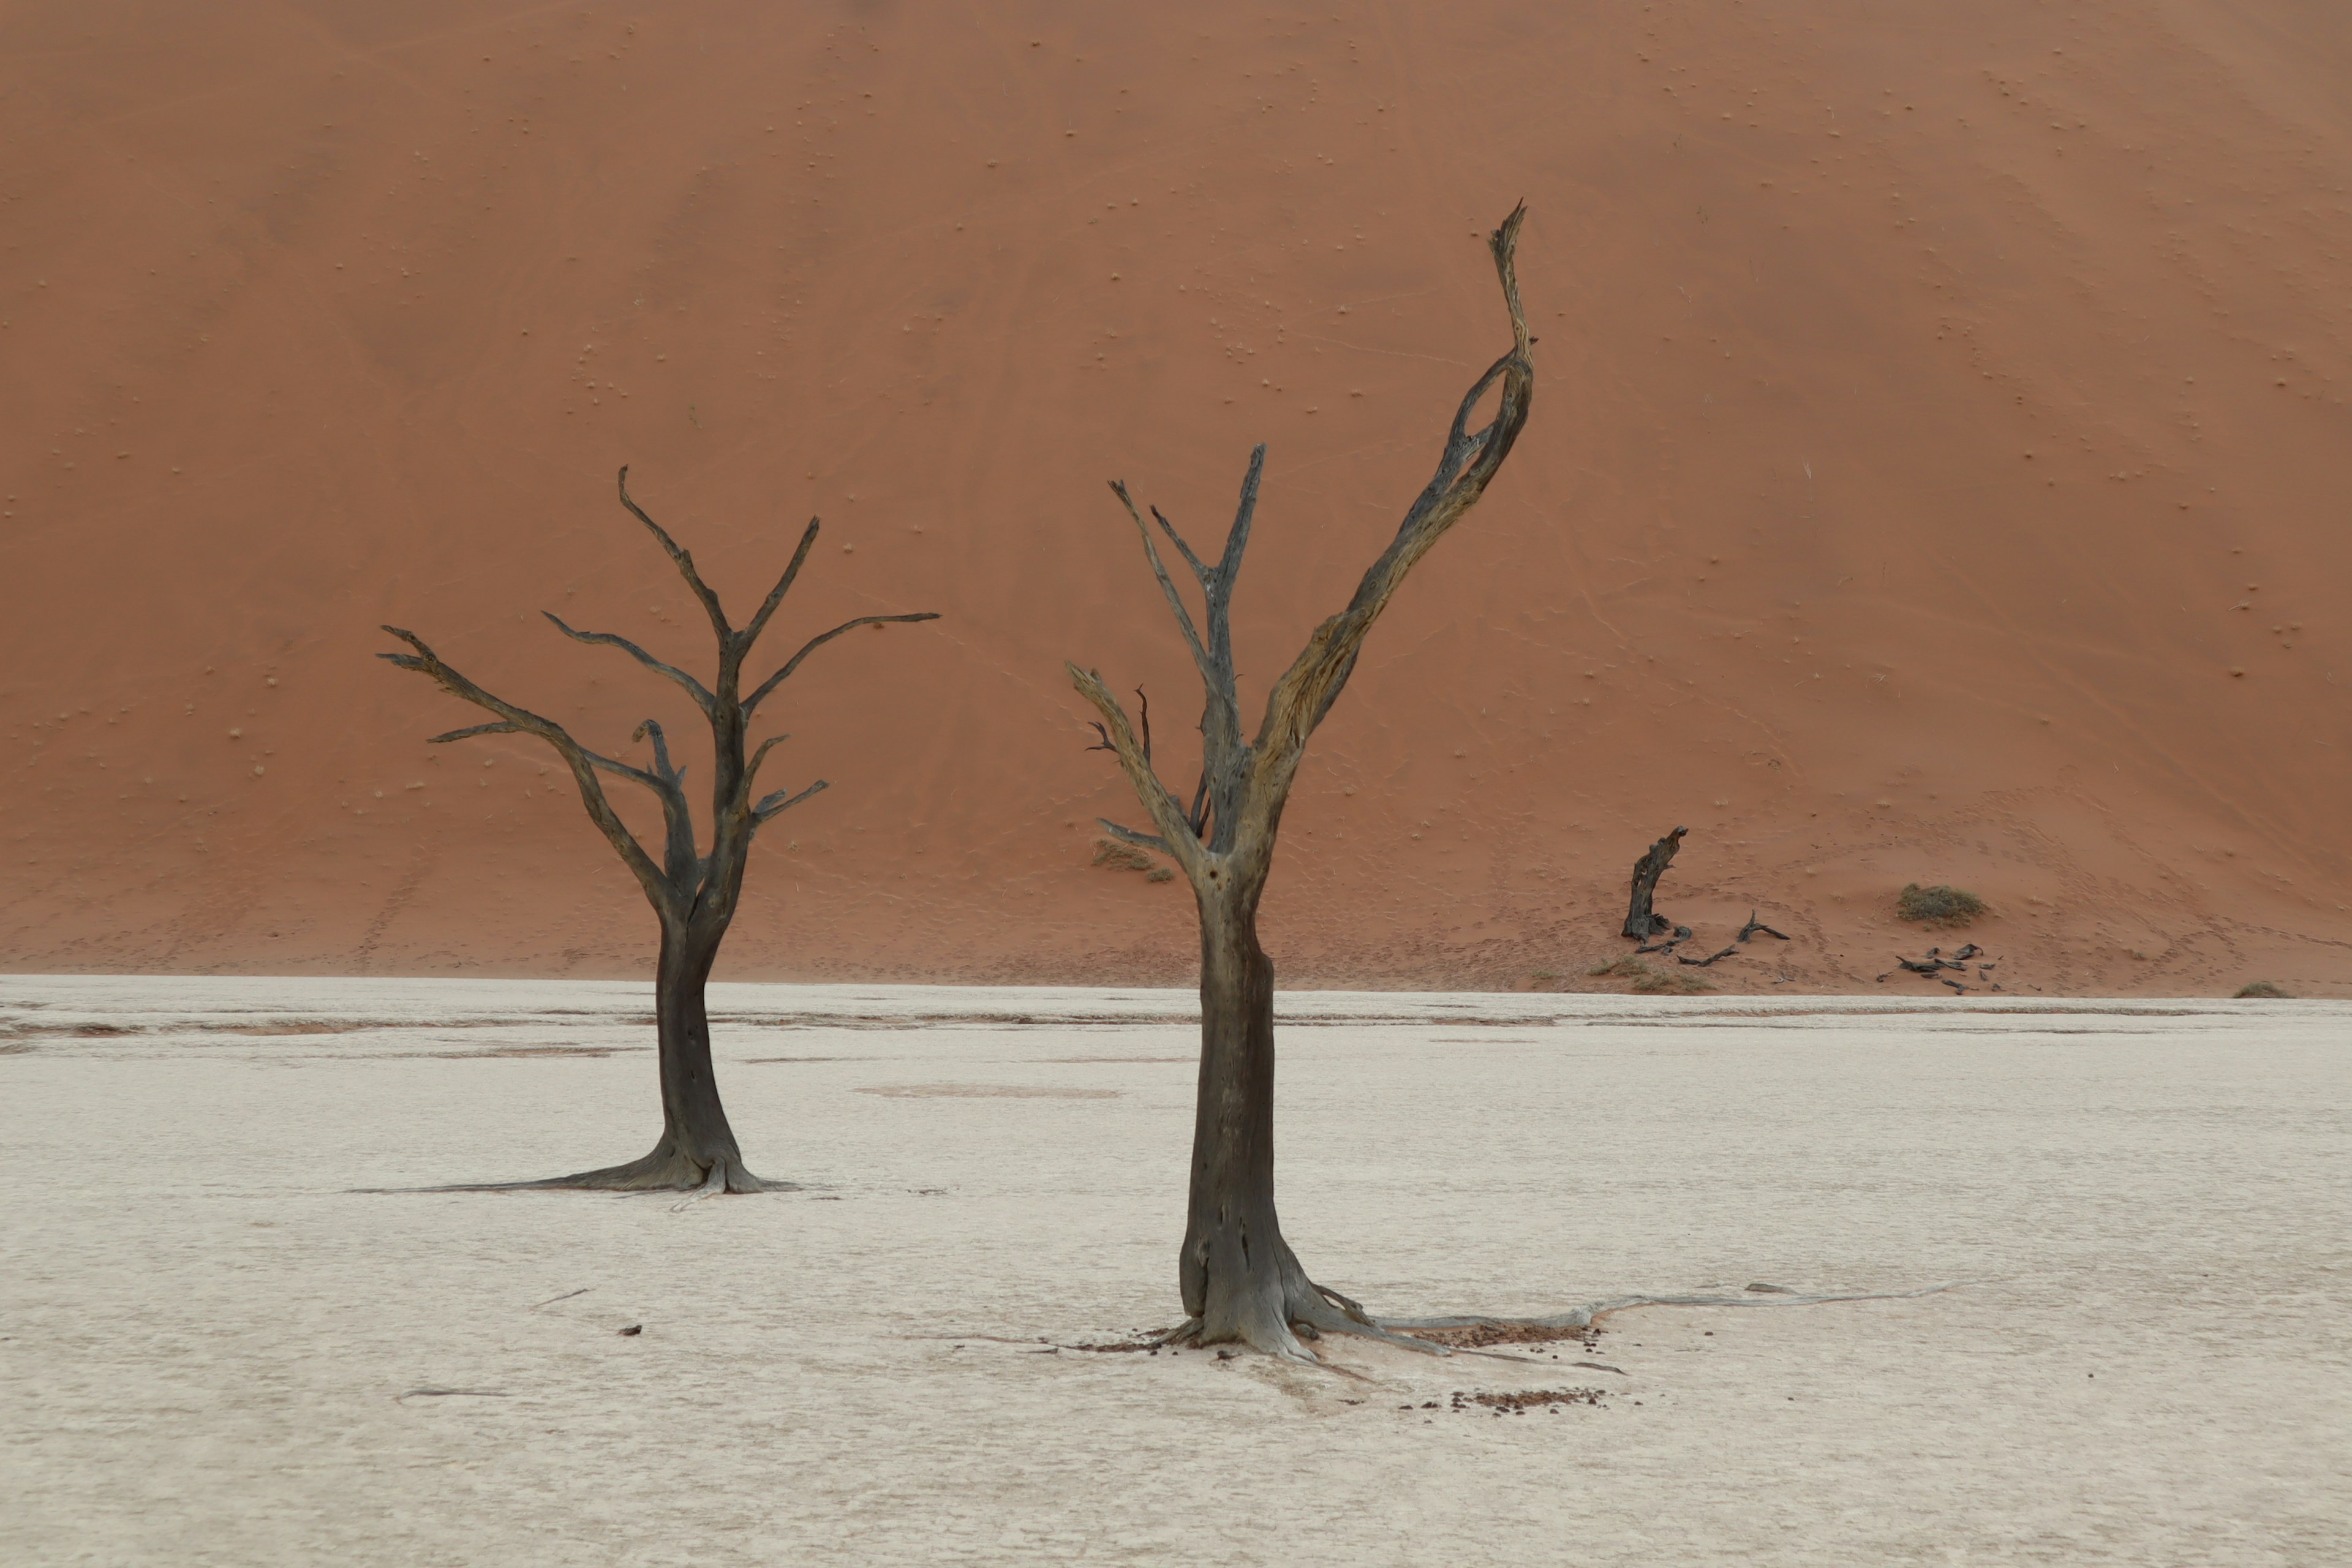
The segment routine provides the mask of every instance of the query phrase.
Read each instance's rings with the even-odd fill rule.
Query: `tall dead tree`
[[[1283,1356],[1302,1356],[1297,1332],[1341,1331],[1397,1339],[1350,1300],[1311,1280],[1284,1239],[1276,1217],[1274,1185],[1275,968],[1260,944],[1255,923],[1284,808],[1308,741],[1346,686],[1367,634],[1412,568],[1483,494],[1527,422],[1532,384],[1531,343],[1515,271],[1515,247],[1526,212],[1523,204],[1488,238],[1515,342],[1469,389],[1454,417],[1436,470],[1343,611],[1323,622],[1269,693],[1256,737],[1244,742],[1230,631],[1231,600],[1255,512],[1265,447],[1254,450],[1222,555],[1212,564],[1202,560],[1155,507],[1151,515],[1199,584],[1204,613],[1197,623],[1123,482],[1111,485],[1141,535],[1146,555],[1205,688],[1202,771],[1189,806],[1165,785],[1122,705],[1097,673],[1066,665],[1076,688],[1100,714],[1108,740],[1156,830],[1146,834],[1105,820],[1112,836],[1166,856],[1188,877],[1197,899],[1202,942],[1202,1047],[1187,1229],[1179,1265],[1186,1321],[1171,1338],[1240,1342]],[[1494,418],[1475,432],[1467,426],[1482,398],[1500,386]]]
[[[612,1189],[695,1188],[741,1193],[790,1186],[750,1173],[724,1110],[713,1072],[704,988],[738,905],[751,847],[761,827],[829,786],[826,780],[753,797],[761,764],[786,735],[771,736],[747,755],[749,726],[759,707],[817,649],[856,626],[935,620],[936,613],[859,616],[814,637],[746,696],[741,691],[742,666],[799,575],[821,530],[813,518],[782,575],[747,626],[733,628],[689,554],[628,495],[625,466],[619,475],[619,500],[657,541],[708,616],[719,645],[716,679],[710,687],[614,633],[577,631],[551,613],[546,618],[575,642],[615,647],[685,691],[708,721],[713,740],[712,825],[709,853],[700,852],[681,767],[673,764],[662,726],[648,718],[631,739],[651,742],[650,770],[587,749],[559,724],[492,694],[445,663],[415,633],[388,626],[382,627],[415,651],[378,657],[425,675],[448,693],[496,715],[496,721],[432,736],[431,744],[489,734],[525,733],[548,742],[569,767],[586,813],[640,884],[660,924],[655,1005],[664,1129],[652,1152],[629,1163],[510,1186]],[[660,804],[667,831],[657,856],[642,845],[606,798],[599,772],[627,780],[649,791]]]

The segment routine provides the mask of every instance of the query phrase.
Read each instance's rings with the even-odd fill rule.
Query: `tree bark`
[[[1203,1340],[1266,1343],[1288,1338],[1282,1241],[1274,1196],[1274,968],[1255,932],[1256,889],[1228,885],[1201,897],[1202,1032],[1186,1236],[1181,1255],[1180,1281],[1186,1315],[1202,1321]]]

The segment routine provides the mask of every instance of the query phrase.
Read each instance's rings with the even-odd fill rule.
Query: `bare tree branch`
[[[738,647],[747,653],[764,630],[768,622],[793,584],[811,551],[820,531],[820,520],[812,517],[790,563],[751,621],[737,637]]]
[[[763,700],[793,673],[803,660],[817,648],[859,626],[922,622],[940,618],[939,613],[925,612],[910,614],[873,616],[858,617],[812,638],[782,667],[760,686],[740,706],[747,720]]]
[[[1097,674],[1066,661],[1065,667],[1077,690],[1096,708],[1124,772],[1166,844],[1164,850],[1191,871],[1196,868],[1202,848],[1197,837],[1186,831],[1187,820],[1181,807],[1150,767],[1125,710]]]
[[[452,731],[428,738],[425,743],[432,744],[446,743],[486,733],[523,732],[519,725],[501,721]]]
[[[422,672],[450,694],[497,714],[511,732],[531,733],[557,750],[572,771],[585,809],[658,910],[676,910],[679,899],[656,865],[612,807],[594,773],[600,768],[631,777],[663,794],[664,784],[652,775],[586,751],[558,723],[501,700],[449,667],[415,633],[387,625],[381,628],[416,650],[414,655],[386,654],[378,656],[398,667]],[[483,726],[475,732],[490,732],[494,727]]]
[[[1201,584],[1205,587],[1210,580],[1210,570],[1195,553],[1157,506],[1153,505],[1150,509],[1152,516],[1168,538],[1181,552]]]
[[[1255,747],[1257,768],[1277,770],[1286,788],[1306,742],[1351,675],[1364,637],[1412,567],[1481,496],[1527,423],[1532,389],[1531,339],[1521,305],[1515,265],[1516,242],[1527,210],[1522,203],[1490,237],[1489,244],[1511,321],[1515,345],[1480,377],[1459,405],[1433,479],[1407,512],[1393,541],[1367,571],[1347,610],[1321,624],[1269,696]],[[1499,381],[1502,387],[1494,420],[1475,434],[1465,434],[1467,422],[1480,398]]]
[[[786,742],[791,738],[788,733],[769,738],[761,742],[747,765],[744,776],[744,787],[747,794],[755,783],[761,766],[770,750]]]
[[[699,865],[690,809],[683,789],[685,769],[674,766],[667,750],[666,735],[657,721],[648,719],[640,724],[631,737],[634,742],[651,739],[667,829],[666,870],[672,882],[685,893],[699,880]]]
[[[781,789],[761,799],[754,808],[752,814],[756,825],[763,825],[774,816],[830,787],[827,781],[818,780],[795,795]]]
[[[686,551],[630,497],[626,487],[627,465],[619,469],[618,488],[621,502],[653,533],[704,608],[723,647],[732,634],[715,593],[700,579],[690,553]]]
[[[1160,836],[1143,834],[1106,818],[1097,817],[1097,822],[1108,834],[1122,842],[1168,854],[1173,854],[1169,841]]]
[[[621,648],[647,668],[671,680],[684,689],[707,716],[714,711],[715,698],[694,676],[659,659],[632,641],[614,634],[576,630],[552,613],[543,611],[542,615],[564,635],[582,643],[612,646]]]
[[[1131,498],[1123,480],[1112,480],[1109,487],[1121,502],[1138,530],[1152,570],[1204,683],[1214,683],[1215,669],[1192,617],[1164,563],[1151,536],[1150,525],[1146,523]],[[1198,562],[1188,548],[1184,552],[1187,558]]]

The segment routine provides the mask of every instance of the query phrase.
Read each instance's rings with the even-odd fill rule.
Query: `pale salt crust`
[[[1755,1563],[2338,1563],[2352,1560],[2347,1008],[2333,1005],[1286,994],[1280,1176],[1287,1232],[1316,1275],[1385,1312],[1545,1311],[1632,1290],[1960,1289],[1911,1299],[1799,1308],[1642,1310],[1539,1365],[1330,1345],[1360,1379],[1243,1359],[1053,1351],[1171,1322],[1192,1076],[1189,996],[1160,991],[716,986],[723,1088],[754,1170],[821,1187],[675,1207],[670,1195],[362,1194],[349,1189],[545,1175],[638,1154],[656,1132],[646,988],[617,984],[69,977],[0,980],[0,1138],[12,1199],[0,1258],[0,1561],[34,1564]],[[1601,1405],[1457,1414],[1454,1392],[1596,1388]]]

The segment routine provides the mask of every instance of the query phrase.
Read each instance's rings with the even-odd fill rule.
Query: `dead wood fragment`
[[[1688,829],[1678,826],[1668,835],[1654,842],[1635,863],[1633,873],[1628,913],[1621,933],[1633,939],[1645,939],[1671,928],[1671,922],[1653,911],[1652,903],[1657,882],[1667,868]]]
[[[1790,940],[1786,934],[1760,922],[1753,908],[1746,924],[1740,930],[1736,940],[1745,944],[1755,934],[1765,934],[1784,942]]]
[[[1677,955],[1676,962],[1681,964],[1701,967],[1710,966],[1720,960],[1737,954],[1738,949],[1736,943],[1712,954],[1705,959],[1694,959],[1686,956]]]

